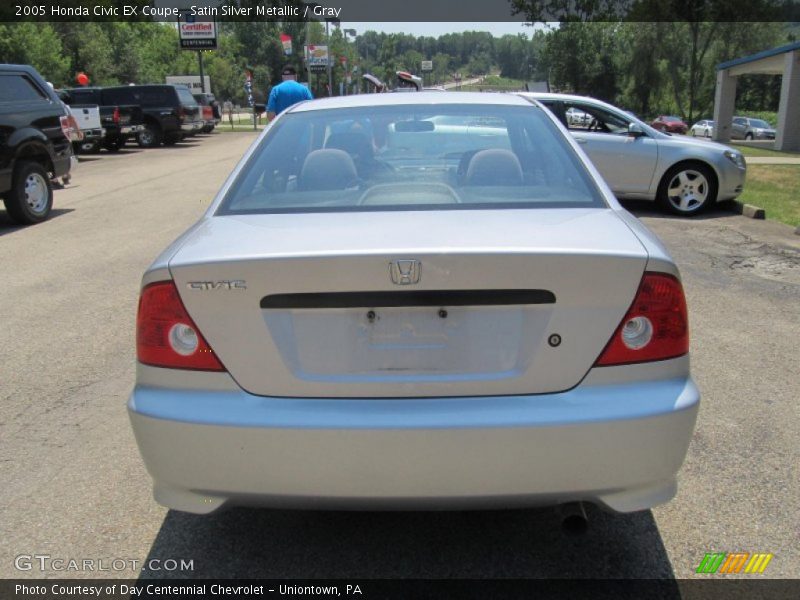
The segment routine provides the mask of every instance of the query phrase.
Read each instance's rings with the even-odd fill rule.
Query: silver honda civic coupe
[[[271,122],[231,174],[205,215],[161,254],[144,274],[137,316],[137,376],[128,406],[133,429],[158,502],[177,510],[206,514],[229,505],[350,509],[436,509],[495,508],[587,502],[618,512],[643,510],[671,499],[695,424],[700,395],[690,375],[687,310],[678,270],[659,239],[620,206],[585,154],[549,110],[512,94],[424,93],[332,97],[296,105]]]

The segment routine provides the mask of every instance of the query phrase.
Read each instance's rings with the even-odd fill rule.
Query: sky
[[[503,35],[523,33],[530,37],[535,28],[527,26],[520,22],[487,22],[481,23],[459,22],[375,22],[371,23],[363,22],[348,22],[342,21],[342,28],[353,28],[360,34],[369,30],[388,33],[405,33],[417,36],[431,36],[436,37],[449,33],[468,31],[487,31],[498,37]]]

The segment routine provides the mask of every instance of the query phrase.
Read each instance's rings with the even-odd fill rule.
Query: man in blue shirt
[[[301,101],[313,99],[313,96],[307,87],[297,82],[297,74],[295,68],[291,65],[286,65],[282,71],[282,83],[276,86],[272,89],[268,99],[267,112],[268,121],[272,120],[279,114],[291,106]]]

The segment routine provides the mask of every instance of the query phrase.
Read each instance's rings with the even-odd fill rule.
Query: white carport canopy
[[[731,128],[735,107],[736,87],[737,77],[746,74],[762,74],[781,75],[782,79],[775,144],[775,150],[796,151],[800,150],[800,41],[791,44],[730,61],[717,65],[717,76],[714,111],[714,139],[721,142],[729,142],[731,138]]]

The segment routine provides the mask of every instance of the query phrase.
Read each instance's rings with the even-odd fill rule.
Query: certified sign
[[[211,49],[217,49],[217,42],[216,25],[214,21],[201,21],[187,15],[183,20],[179,21],[179,31],[180,47],[184,49],[198,50]]]
[[[311,72],[321,72],[327,70],[329,58],[328,46],[324,45],[306,45],[306,51],[307,63],[308,67]]]

